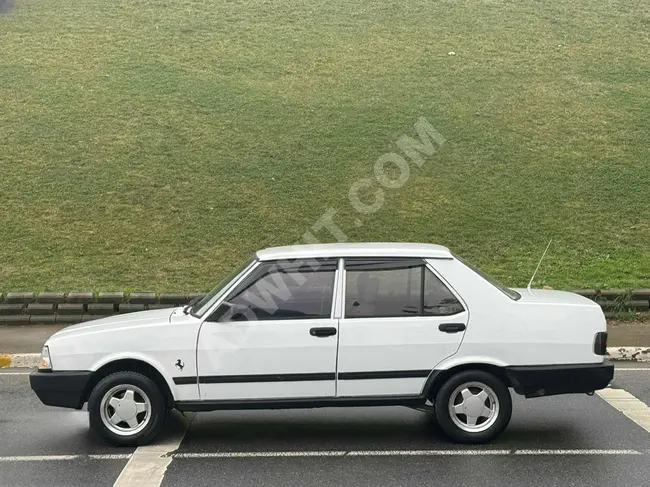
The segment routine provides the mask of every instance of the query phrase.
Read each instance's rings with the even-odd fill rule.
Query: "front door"
[[[200,396],[205,400],[250,399],[318,398],[335,396],[336,360],[338,333],[338,320],[334,319],[332,311],[337,267],[337,260],[301,260],[288,262],[261,262],[234,290],[230,292],[202,326],[199,335],[197,356]]]
[[[436,364],[456,352],[460,346],[468,321],[468,313],[459,299],[421,259],[345,259],[344,315],[339,324],[339,344],[337,396],[391,396],[420,394],[427,378]]]

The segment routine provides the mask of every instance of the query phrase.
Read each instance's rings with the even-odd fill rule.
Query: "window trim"
[[[439,319],[444,318],[446,319],[457,316],[463,313],[467,313],[469,320],[469,308],[466,302],[454,288],[430,263],[430,259],[414,257],[378,257],[374,258],[369,256],[367,257],[360,257],[342,258],[342,286],[340,318],[342,320],[395,320],[414,319]],[[426,273],[422,271],[421,280],[421,297],[419,314],[414,316],[395,316],[357,317],[346,317],[345,310],[347,283],[347,273],[346,262],[351,260],[368,260],[405,261],[420,261],[423,267],[433,273],[449,291],[463,306],[463,311],[449,315],[424,315],[423,309],[424,293],[424,281]]]
[[[330,320],[334,320],[337,286],[337,278],[341,259],[333,258],[317,258],[302,258],[296,259],[296,261],[319,260],[332,261],[335,265],[333,270],[334,276],[332,295],[332,299],[329,316],[297,318],[284,318],[257,320],[254,322],[266,323],[282,321],[288,322],[295,321]],[[223,322],[209,321],[210,316],[217,311],[223,302],[233,292],[250,276],[260,267],[266,265],[279,265],[284,262],[288,262],[285,260],[276,260],[256,261],[255,265],[250,267],[246,273],[236,280],[237,282],[227,288],[219,297],[218,302],[204,314],[204,322],[208,321],[211,323],[221,323]],[[228,321],[226,323],[243,323],[237,321]],[[245,321],[244,323],[251,323],[251,321]]]

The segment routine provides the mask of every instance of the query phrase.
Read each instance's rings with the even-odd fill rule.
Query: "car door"
[[[203,400],[304,398],[334,397],[335,383],[338,320],[333,319],[333,307],[337,260],[311,260],[286,262],[262,262],[222,300],[202,326],[199,334],[197,356],[200,395]]]
[[[468,323],[468,312],[461,300],[434,270],[421,259],[400,258],[396,259],[345,259],[343,316],[339,324],[339,340],[337,396],[419,395],[434,365],[458,351]]]

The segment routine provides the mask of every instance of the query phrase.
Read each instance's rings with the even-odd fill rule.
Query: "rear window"
[[[522,297],[518,292],[510,288],[504,286],[498,281],[491,276],[485,273],[468,262],[458,256],[454,255],[455,258],[480,276],[491,284],[509,297],[514,300],[518,300]]]

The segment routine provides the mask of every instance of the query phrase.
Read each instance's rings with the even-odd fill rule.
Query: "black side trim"
[[[380,379],[416,378],[425,378],[429,376],[432,370],[396,370],[394,371],[361,372],[346,372],[338,373],[338,379],[343,380],[357,380]]]
[[[84,403],[83,399],[85,389],[92,375],[92,371],[42,371],[38,370],[30,373],[30,385],[43,404],[47,405],[77,409],[81,409]]]
[[[312,398],[266,400],[228,400],[206,401],[176,401],[175,406],[177,410],[184,411],[245,410],[270,409],[287,409],[333,407],[358,407],[381,406],[396,406],[419,407],[426,403],[424,396],[414,395],[406,396],[374,397]]]
[[[336,373],[300,373],[296,374],[277,374],[255,375],[234,375],[212,376],[200,376],[198,380],[200,384],[240,383],[281,382],[316,381],[327,381],[336,379]],[[338,379],[343,380],[393,379],[406,378],[426,378],[431,374],[431,370],[396,370],[394,371],[358,372],[346,372],[338,374]],[[197,383],[197,377],[176,377],[172,379],[176,385],[189,385]]]
[[[197,384],[197,377],[195,376],[191,376],[187,377],[174,377],[173,380],[176,385],[186,385]]]
[[[235,383],[251,383],[274,382],[290,382],[313,381],[324,381],[335,380],[335,373],[298,373],[294,374],[274,374],[252,375],[233,375],[211,376],[199,376],[199,383],[204,384]],[[196,384],[196,377],[177,377],[173,379],[175,384],[179,385]]]
[[[529,397],[535,397],[574,393],[589,393],[607,387],[614,375],[614,365],[606,362],[595,364],[577,364],[534,366],[520,366],[506,367],[505,372],[517,393]]]

